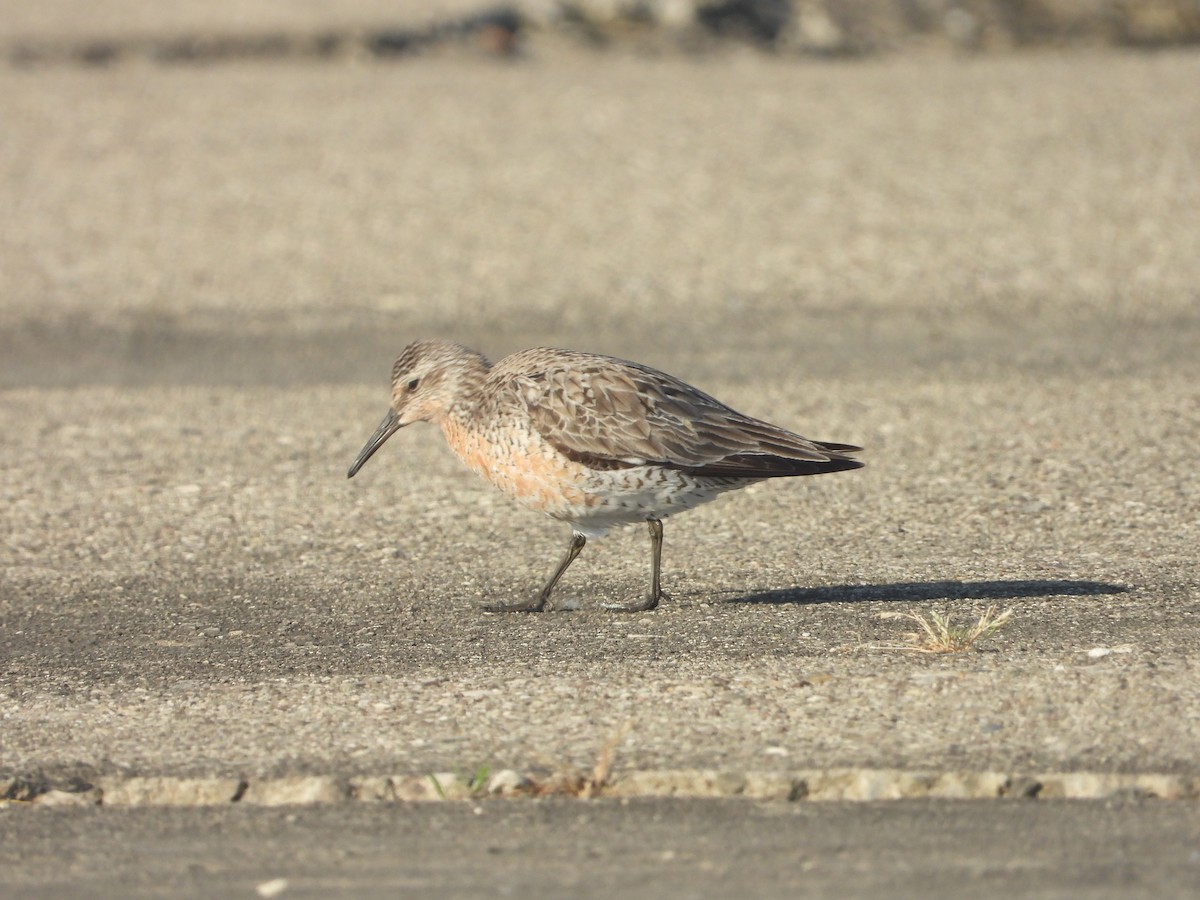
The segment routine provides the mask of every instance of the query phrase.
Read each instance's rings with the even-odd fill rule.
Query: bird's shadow
[[[1079,596],[1095,596],[1127,593],[1131,588],[1125,585],[1095,581],[1026,579],[1018,580],[901,582],[881,584],[837,585],[818,587],[792,587],[732,597],[726,602],[753,604],[806,604],[981,599],[986,600],[1002,600],[1070,595]]]

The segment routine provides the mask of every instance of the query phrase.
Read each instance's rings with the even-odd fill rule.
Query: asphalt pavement
[[[1200,433],[1200,117],[1195,116],[1196,53],[1071,52],[813,62],[740,51],[703,58],[559,48],[506,61],[466,52],[406,60],[7,68],[0,77],[0,446],[0,790],[0,887],[23,896],[308,894],[769,896],[824,895],[1192,896],[1200,885],[1199,480],[1194,455]],[[590,543],[559,588],[571,610],[509,617],[479,610],[535,591],[567,543],[565,527],[516,508],[461,467],[433,428],[406,428],[351,482],[344,472],[386,408],[390,362],[409,339],[450,336],[494,356],[543,343],[610,353],[664,368],[738,408],[816,438],[864,445],[865,470],[758,486],[666,522],[663,608],[630,617],[601,609],[643,591],[649,560],[641,528]],[[1012,617],[964,653],[924,653],[909,613],[974,622],[992,605]],[[388,802],[386,791],[436,773],[467,789],[468,799]],[[528,796],[566,772],[590,773],[605,760],[601,797]],[[483,782],[507,769],[528,788],[492,797]]]

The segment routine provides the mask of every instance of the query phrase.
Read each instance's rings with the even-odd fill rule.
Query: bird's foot
[[[625,612],[635,613],[649,611],[657,608],[661,600],[670,600],[669,596],[664,592],[661,591],[656,594],[649,594],[643,600],[634,602],[629,604],[604,604],[603,608],[610,611]]]

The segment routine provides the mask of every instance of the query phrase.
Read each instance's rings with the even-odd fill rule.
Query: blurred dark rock
[[[499,6],[481,2],[479,12],[438,17],[416,24],[298,33],[280,29],[258,33],[201,33],[151,37],[99,35],[85,39],[9,38],[0,48],[0,56],[17,65],[51,64],[108,65],[135,58],[166,64],[195,64],[259,58],[332,58],[345,55],[404,57],[434,49],[453,48],[504,58],[516,55],[524,42],[555,35],[595,49],[709,52],[730,41],[776,52],[820,56],[863,54],[940,48],[976,52],[1043,46],[1114,46],[1149,49],[1200,44],[1200,0],[859,0],[853,3],[828,0],[515,0]]]

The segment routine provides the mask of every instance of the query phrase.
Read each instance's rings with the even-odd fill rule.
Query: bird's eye
[[[419,384],[419,378],[413,378],[408,382],[406,387],[408,391],[415,391]]]

